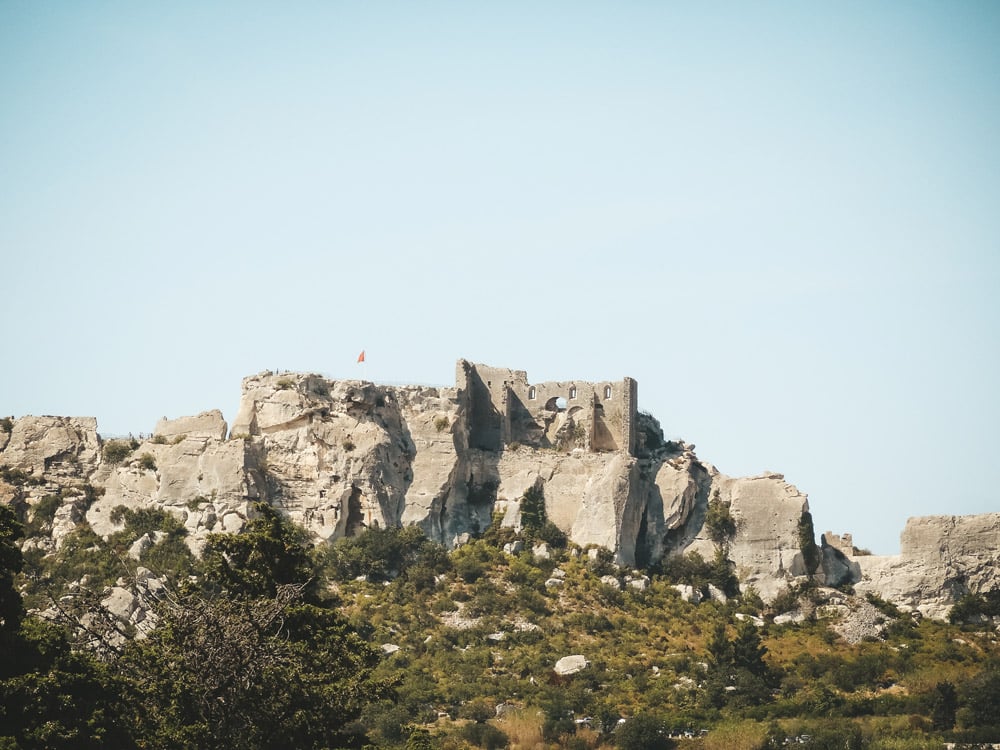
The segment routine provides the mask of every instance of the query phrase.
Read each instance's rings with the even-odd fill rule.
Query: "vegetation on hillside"
[[[372,530],[319,548],[271,507],[261,504],[241,535],[212,535],[200,559],[188,553],[182,525],[166,511],[118,509],[114,516],[121,529],[103,540],[84,524],[47,555],[36,545],[17,546],[22,526],[9,509],[0,506],[0,748],[333,748],[337,747],[400,748],[777,748],[790,739],[812,748],[937,749],[944,742],[1000,741],[1000,645],[985,618],[995,615],[997,595],[967,598],[954,624],[914,620],[874,596],[871,602],[889,624],[886,639],[847,644],[831,628],[837,607],[823,606],[833,594],[848,606],[861,604],[846,594],[805,586],[766,609],[752,588],[741,594],[725,545],[737,529],[723,504],[712,508],[719,553],[709,562],[696,555],[674,557],[645,572],[618,569],[605,551],[580,550],[553,532],[540,490],[528,490],[521,502],[522,532],[501,527],[498,519],[476,540],[449,552],[414,527]],[[141,639],[133,622],[108,631],[97,628],[93,610],[114,585],[142,592],[158,625]],[[26,520],[33,533],[44,534],[54,501],[41,502]],[[556,660],[577,653],[588,660],[582,672],[557,674]],[[680,586],[726,593],[696,605],[681,598]],[[799,624],[775,625],[772,617],[795,607],[808,614]],[[154,591],[138,586],[137,565],[150,569],[162,585]],[[525,549],[512,555],[503,548],[519,539]],[[148,534],[150,544],[138,552],[132,543]],[[531,551],[545,541],[544,555]]]

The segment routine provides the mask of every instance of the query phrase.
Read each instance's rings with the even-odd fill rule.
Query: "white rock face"
[[[193,417],[183,417],[171,420],[164,418],[157,423],[154,431],[154,435],[172,440],[183,437],[200,438],[207,438],[219,440],[225,440],[227,436],[227,425],[220,410],[205,411]]]
[[[711,485],[713,493],[718,492],[720,500],[729,505],[730,512],[736,523],[736,533],[730,547],[730,558],[735,565],[740,580],[754,585],[764,601],[770,601],[788,586],[790,579],[807,574],[798,539],[798,525],[803,513],[809,510],[807,497],[792,485],[785,482],[782,475],[772,473],[743,478],[730,478],[713,470]],[[708,561],[715,555],[715,545],[705,536],[700,535],[690,549],[698,551]]]
[[[940,619],[947,617],[952,605],[967,592],[984,592],[1000,586],[1000,513],[966,516],[931,516],[910,518],[901,535],[900,554],[895,556],[863,556],[855,558],[861,569],[862,579],[854,586],[859,594],[873,593],[905,609],[918,611],[924,616]]]
[[[15,467],[39,477],[44,475],[70,477],[86,476],[96,468],[100,454],[96,419],[91,417],[25,416],[14,421],[12,429],[0,454],[0,465]]]
[[[151,506],[161,508],[175,515],[189,529],[188,541],[193,550],[200,551],[209,532],[222,530],[216,525],[219,518],[231,516],[240,523],[231,525],[229,530],[238,531],[249,513],[252,502],[261,497],[255,475],[252,447],[241,441],[190,435],[179,443],[160,444],[149,441],[142,443],[127,459],[117,466],[104,466],[94,479],[103,479],[105,494],[90,506],[86,518],[96,533],[107,536],[120,528],[110,517],[116,505],[134,509]],[[155,469],[142,468],[141,463],[144,454],[154,457]]]

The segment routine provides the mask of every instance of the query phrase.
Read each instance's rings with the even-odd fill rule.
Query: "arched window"
[[[536,389],[534,386],[530,386],[528,392],[528,399],[533,401],[536,397]]]
[[[569,390],[569,399],[575,399],[577,396],[577,388],[573,385]]]
[[[610,385],[606,385],[604,391],[604,398],[606,399],[610,399],[612,395],[612,388]]]

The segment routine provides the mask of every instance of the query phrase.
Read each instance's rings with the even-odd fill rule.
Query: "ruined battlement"
[[[636,446],[637,382],[628,376],[619,381],[564,381],[529,383],[526,372],[473,363],[463,359],[458,361],[456,369],[456,386],[464,395],[468,417],[470,447],[494,451],[513,445],[570,450],[578,449],[590,452],[618,452],[634,455]]]

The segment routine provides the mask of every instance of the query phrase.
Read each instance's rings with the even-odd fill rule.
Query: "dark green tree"
[[[957,716],[959,722],[965,729],[984,728],[997,728],[1000,732],[1000,715],[997,711],[997,706],[1000,706],[1000,665],[995,660],[987,663],[978,675],[963,685],[960,694],[960,706]]]
[[[525,491],[520,501],[520,523],[525,534],[529,539],[533,539],[546,523],[547,519],[543,489],[537,485],[533,485]]]
[[[212,535],[208,540],[201,581],[160,597],[157,604],[158,626],[147,639],[132,641],[115,665],[130,687],[130,722],[146,748],[313,748],[344,747],[358,742],[349,727],[368,703],[391,695],[388,683],[371,678],[380,655],[360,638],[317,587],[318,572],[301,533],[269,506],[258,506],[257,515],[239,535]]]
[[[726,630],[726,622],[721,619],[715,622],[712,632],[706,645],[710,656],[710,666],[715,669],[724,671],[731,668],[733,659],[733,649]]]
[[[717,544],[723,544],[728,542],[736,535],[736,520],[731,516],[729,505],[721,501],[717,490],[709,502],[704,524],[710,539]]]
[[[821,553],[815,541],[815,532],[812,517],[808,510],[801,514],[798,524],[798,530],[799,544],[807,572],[810,576],[815,573],[821,564]]]
[[[757,626],[749,618],[739,621],[736,629],[736,633],[731,645],[732,665],[738,669],[744,669],[758,677],[767,677],[769,668],[763,658],[769,650],[762,643]]]
[[[958,695],[955,687],[952,683],[945,681],[936,684],[931,694],[930,703],[930,714],[933,728],[937,730],[949,730],[954,727],[958,705]]]
[[[15,632],[19,627],[24,614],[22,599],[14,583],[14,578],[21,570],[23,566],[22,554],[16,543],[22,534],[22,528],[12,509],[6,505],[0,505],[0,634]]]
[[[202,566],[205,584],[224,589],[229,595],[273,598],[279,587],[291,584],[304,587],[302,591],[304,597],[311,600],[317,598],[319,571],[310,553],[304,532],[287,521],[269,503],[259,502],[254,507],[255,515],[239,534],[211,534],[204,551]]]
[[[21,532],[20,525],[9,507],[0,504],[0,662],[0,747],[14,747],[29,750],[81,748],[85,750],[104,748],[130,748],[134,745],[118,718],[124,709],[120,696],[120,687],[108,674],[104,667],[88,655],[73,653],[63,631],[51,623],[25,616],[20,595],[14,585],[13,575],[22,567],[21,552],[15,543]]]

